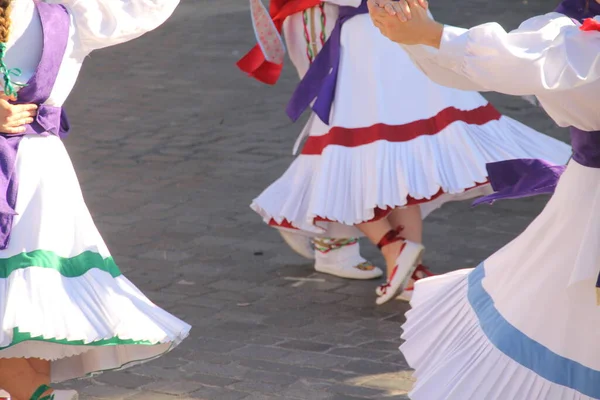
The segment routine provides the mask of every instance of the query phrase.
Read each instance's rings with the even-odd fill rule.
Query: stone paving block
[[[370,350],[377,350],[391,352],[398,352],[398,348],[401,343],[400,340],[395,341],[376,340],[372,341],[366,342],[356,346]]]
[[[210,400],[239,400],[247,398],[251,394],[233,390],[221,388],[216,388],[206,387],[189,395],[189,397],[193,399]]]
[[[162,366],[158,366],[151,363],[147,363],[135,367],[131,369],[131,372],[140,375],[151,378],[155,380],[159,379],[163,380],[174,381],[180,380],[183,375],[186,375],[180,369],[176,368],[166,368]],[[179,358],[169,357],[168,359],[172,362],[177,364],[179,368],[189,364],[189,361]]]
[[[322,354],[316,353],[295,351],[284,357],[282,357],[278,360],[281,362],[297,365],[321,368],[340,368],[348,363],[352,360],[349,358],[326,354]]]
[[[240,381],[236,379],[226,378],[204,374],[198,374],[191,374],[186,377],[186,379],[202,384],[204,386],[212,386],[225,387],[233,384]]]
[[[285,339],[280,337],[264,335],[259,335],[259,336],[248,338],[248,339],[244,341],[248,344],[252,344],[272,346],[277,345],[285,341]]]
[[[371,361],[363,359],[358,360],[354,360],[344,365],[343,368],[344,370],[360,374],[364,374],[366,375],[393,372],[397,371],[399,369],[397,365],[378,362]]]
[[[143,387],[144,390],[169,395],[177,396],[190,394],[204,388],[204,385],[200,383],[187,380],[189,381],[155,382],[147,385]]]
[[[287,397],[281,396],[275,396],[259,394],[255,393],[243,399],[246,400],[298,400],[298,398]]]
[[[329,345],[310,341],[292,340],[279,344],[278,347],[297,350],[319,352],[324,352],[330,349],[332,347]]]
[[[240,391],[251,393],[260,393],[269,395],[272,394],[276,394],[280,393],[290,385],[286,384],[273,383],[258,381],[249,380],[245,380],[240,382],[235,383],[229,386],[229,388],[234,389]]]
[[[336,346],[340,346],[355,347],[364,345],[366,343],[372,342],[372,338],[366,336],[362,336],[353,334],[333,334],[327,333],[318,335],[311,339],[319,343],[325,343],[330,344]]]
[[[371,360],[380,360],[389,355],[389,353],[370,349],[366,349],[354,347],[342,347],[330,350],[327,354],[342,356],[352,358]]]
[[[293,384],[289,388],[281,393],[285,396],[295,397],[300,399],[323,400],[328,400],[334,396],[326,390],[332,386],[325,382],[308,379],[303,379]]]
[[[334,370],[330,368],[324,368],[308,367],[296,365],[291,365],[278,362],[274,362],[258,360],[240,360],[239,364],[253,370],[267,371],[286,374],[300,378],[312,378],[337,382],[342,382],[357,377],[353,373]]]
[[[409,368],[406,360],[403,355],[400,351],[396,351],[398,352],[393,352],[391,353],[387,356],[379,360],[380,361],[386,363],[396,364],[402,367],[407,369]]]
[[[236,307],[231,309],[223,310],[216,314],[214,318],[218,320],[239,322],[249,324],[262,325],[266,317],[264,314],[254,312],[254,309],[252,303],[236,303]]]
[[[334,400],[364,400],[368,398],[362,397],[351,396],[349,395],[336,393],[329,399]],[[387,400],[387,396],[386,399]]]
[[[107,372],[97,377],[96,380],[102,384],[109,385],[121,388],[130,389],[136,389],[149,383],[153,381],[152,378],[127,372],[123,373],[115,372]]]
[[[206,352],[217,353],[228,353],[234,350],[239,349],[245,346],[244,344],[240,343],[232,342],[209,338],[199,338],[197,339],[190,339],[194,341],[191,345],[194,349]]]
[[[379,389],[375,389],[367,387],[355,386],[343,384],[335,384],[328,387],[327,390],[335,394],[340,395],[353,396],[365,398],[378,398],[376,399],[384,398],[388,393],[385,391]]]
[[[238,380],[242,378],[247,373],[248,369],[244,366],[232,363],[228,364],[222,364],[207,362],[199,360],[195,362],[182,367],[182,371],[191,375],[195,373],[218,376],[219,377],[230,378]]]
[[[136,394],[122,399],[125,400],[183,400],[180,396],[173,395],[169,395],[164,393],[155,393],[144,391],[146,392]]]
[[[83,398],[87,396],[92,397],[109,398],[107,399],[115,398],[119,399],[129,397],[139,393],[141,391],[132,389],[120,388],[115,386],[105,385],[96,385],[87,387],[80,392]]]
[[[241,348],[235,350],[230,353],[237,357],[250,359],[265,360],[267,361],[283,359],[293,353],[290,352],[290,351],[276,347],[256,345],[248,345]]]
[[[255,369],[250,369],[244,377],[245,380],[265,382],[268,383],[273,383],[281,385],[287,385],[291,384],[296,381],[297,381],[297,377],[292,376],[287,374],[277,372],[273,372]]]

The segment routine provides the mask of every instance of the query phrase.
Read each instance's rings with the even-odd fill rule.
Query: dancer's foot
[[[414,291],[414,283],[419,280],[425,278],[430,277],[435,275],[425,265],[419,264],[416,269],[411,278],[406,289],[397,297],[400,300],[408,302],[412,299],[412,295]]]
[[[421,244],[405,240],[399,233],[401,228],[394,230],[390,230],[380,241],[378,246],[382,251],[387,262],[388,266],[388,280],[386,284],[380,286],[378,290],[379,296],[376,300],[376,304],[381,305],[396,297],[400,293],[408,286],[408,282],[417,267],[420,258],[424,248]],[[391,258],[395,253],[396,257]]]
[[[298,254],[305,258],[310,259],[315,259],[314,249],[311,242],[311,238],[307,236],[292,232],[283,230],[279,230],[280,234],[286,243]]]
[[[326,238],[315,238],[313,242],[315,249],[315,269],[317,272],[324,273],[347,279],[351,279],[366,280],[379,278],[383,275],[383,271],[375,266],[360,255],[360,248],[357,238],[340,239]]]
[[[414,282],[421,279],[435,275],[430,271],[428,267],[424,266],[423,264],[419,264],[412,275],[405,290],[398,297],[398,299],[409,301],[412,296],[412,292],[414,289]],[[376,293],[379,297],[382,293],[383,295],[382,288],[383,285],[376,288]]]

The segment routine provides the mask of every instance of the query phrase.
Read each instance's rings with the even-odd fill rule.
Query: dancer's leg
[[[392,211],[388,217],[391,225],[396,227],[403,226],[402,236],[408,240],[417,243],[422,243],[423,223],[420,206],[409,206],[411,207],[397,208]]]
[[[27,359],[19,358],[11,358],[7,359],[0,359],[0,386],[9,393],[11,394],[11,399],[20,400],[29,400],[34,393],[40,386],[49,384],[50,380],[49,376],[42,373],[38,373],[32,366]]]
[[[373,244],[378,245],[384,236],[390,231],[395,229],[387,218],[380,219],[380,220],[358,224],[357,226],[361,231]],[[401,240],[382,246],[381,250],[382,254],[385,260],[388,277],[390,276],[395,266],[397,257],[403,245],[403,241]]]

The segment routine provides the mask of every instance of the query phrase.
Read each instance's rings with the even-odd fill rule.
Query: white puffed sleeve
[[[180,0],[53,0],[64,4],[70,11],[74,20],[81,50],[87,52],[125,42],[136,38],[158,27],[169,18],[179,3]]]
[[[524,22],[518,29],[508,33],[497,23],[484,24],[467,30],[449,26],[445,26],[439,50],[417,46],[404,46],[418,66],[434,80],[446,85],[468,90],[495,91],[512,95],[542,95],[569,89],[592,83],[600,78],[600,32],[584,32],[569,18],[557,13],[550,13]]]

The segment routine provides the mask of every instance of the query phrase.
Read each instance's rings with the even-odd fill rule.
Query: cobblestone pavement
[[[177,349],[159,360],[122,372],[69,383],[88,400],[167,400],[171,399],[248,400],[302,399],[311,400],[405,399],[411,384],[410,371],[397,349],[406,305],[396,301],[381,307],[374,307],[374,282],[353,282],[315,273],[310,263],[291,252],[273,229],[266,228],[248,206],[253,197],[282,173],[291,161],[291,148],[302,124],[291,125],[282,109],[298,78],[289,63],[280,85],[266,88],[240,74],[233,63],[254,43],[246,0],[184,0],[174,17],[158,30],[132,43],[94,53],[87,62],[81,79],[68,105],[75,133],[66,141],[94,219],[125,274],[155,302],[195,326],[190,337]],[[437,273],[473,266],[518,234],[540,210],[546,200],[537,198],[472,209],[465,203],[446,206],[426,220],[427,262]],[[442,21],[461,25],[497,20],[511,28],[524,18],[552,9],[552,2],[461,0],[457,2],[431,2],[434,14]],[[494,95],[490,97],[503,112],[556,137],[566,139],[566,132],[555,127],[540,110],[519,99]],[[364,243],[364,254],[381,264],[381,260],[372,246]]]

